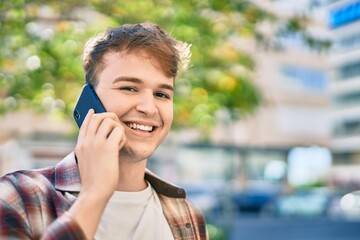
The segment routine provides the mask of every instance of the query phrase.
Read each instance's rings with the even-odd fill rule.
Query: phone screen
[[[92,86],[88,84],[85,84],[80,95],[77,103],[73,112],[73,116],[79,128],[81,127],[83,121],[87,114],[90,109],[94,109],[95,113],[107,112],[106,111],[104,107]]]

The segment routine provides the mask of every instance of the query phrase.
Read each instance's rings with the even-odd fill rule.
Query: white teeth
[[[144,131],[145,131],[149,132],[153,130],[153,127],[152,126],[148,126],[134,123],[128,123],[128,126],[133,129]]]

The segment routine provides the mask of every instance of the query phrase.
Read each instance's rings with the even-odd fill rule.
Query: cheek
[[[111,93],[107,93],[102,96],[101,100],[105,108],[108,112],[113,112],[117,114],[118,115],[120,115],[129,104],[129,99],[124,99],[119,96],[119,95]]]
[[[162,117],[163,115],[163,120],[166,125],[171,126],[171,125],[173,121],[173,107],[169,108],[165,111],[163,112]]]
[[[96,92],[101,102],[107,111],[110,112],[112,108],[112,105],[113,101],[111,101],[111,97],[112,98],[109,94],[105,92],[103,88],[96,88]]]

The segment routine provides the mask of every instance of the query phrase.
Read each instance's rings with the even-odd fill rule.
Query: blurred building
[[[332,100],[333,139],[332,144],[335,162],[348,163],[360,163],[360,1],[351,0],[353,1],[345,0],[347,1],[337,1],[329,6],[329,26],[332,32],[334,47],[330,57],[332,68],[331,90]]]
[[[253,57],[256,63],[256,71],[253,78],[262,94],[263,100],[262,104],[253,115],[243,116],[238,122],[233,122],[226,113],[218,114],[219,123],[212,132],[210,144],[196,144],[196,134],[192,132],[176,132],[176,136],[171,134],[169,143],[160,148],[171,153],[167,157],[177,163],[173,168],[165,163],[172,161],[161,160],[162,156],[155,155],[161,166],[165,166],[170,178],[186,179],[195,182],[205,182],[208,186],[211,182],[216,187],[220,186],[220,191],[230,193],[235,204],[241,209],[261,209],[271,198],[284,190],[289,179],[295,183],[308,184],[325,183],[331,164],[331,153],[330,155],[332,126],[331,117],[331,95],[329,83],[329,64],[327,52],[317,52],[307,46],[299,35],[295,34],[281,38],[281,50],[259,48],[253,41],[238,37],[230,40],[239,51],[245,52]],[[314,19],[309,30],[320,38],[328,38],[328,29],[324,19]],[[172,143],[180,139],[189,144],[181,149],[173,147]],[[267,6],[276,11],[280,11],[284,19],[292,14],[291,11],[277,10],[276,6]],[[272,25],[264,23],[262,27],[265,32],[271,32]]]
[[[216,128],[213,135],[213,142],[219,146],[231,146],[239,153],[241,160],[234,174],[243,174],[239,179],[244,181],[253,180],[261,181],[286,179],[286,166],[290,152],[297,147],[311,147],[315,146],[323,148],[331,148],[331,126],[330,103],[330,92],[328,74],[329,70],[328,57],[326,53],[317,52],[309,48],[298,35],[294,34],[283,38],[280,42],[282,47],[281,51],[260,49],[252,43],[238,39],[237,47],[242,51],[246,51],[254,57],[257,65],[257,71],[254,78],[256,84],[261,91],[263,98],[263,105],[251,116],[247,116],[235,123],[225,121]],[[309,30],[320,38],[326,38],[328,33],[326,23],[313,18],[313,22]],[[273,11],[281,11],[280,15],[286,17],[295,13],[273,6]],[[313,161],[304,155],[304,162]]]
[[[217,184],[226,181],[226,186],[237,189],[260,189],[258,191],[279,190],[268,184],[276,182],[281,184],[288,179],[289,159],[291,151],[300,147],[304,149],[311,148],[327,149],[331,147],[331,122],[328,54],[316,52],[308,47],[298,35],[294,34],[281,39],[282,51],[266,50],[257,46],[254,41],[238,37],[229,40],[238,50],[249,54],[256,60],[256,72],[253,78],[255,83],[261,91],[263,99],[262,104],[253,115],[246,116],[234,123],[227,114],[219,114],[218,118],[219,122],[213,131],[209,143],[199,145],[197,131],[181,131],[170,134],[167,142],[159,150],[159,154],[153,155],[157,162],[158,172],[168,173],[168,177],[178,180],[185,179],[193,181],[205,181]],[[328,33],[325,19],[313,19],[313,23],[310,27],[310,31],[320,38],[328,38]],[[266,8],[275,11],[285,18],[299,10],[298,3],[296,8],[284,11],[284,6],[278,8],[270,1],[263,1]],[[307,170],[313,173],[311,180],[324,178],[324,174],[329,166],[325,165],[322,173],[317,176],[315,171]],[[263,31],[272,33],[272,23],[263,23]],[[307,164],[317,160],[304,153],[303,162]],[[176,142],[185,144],[183,148],[175,147]],[[286,5],[289,1],[281,1]],[[175,166],[168,163],[175,162]],[[304,6],[310,1],[305,1]],[[302,9],[307,12],[307,7]],[[230,179],[232,184],[227,184]],[[311,164],[306,165],[311,168]]]
[[[335,166],[339,171],[334,171],[335,176],[340,179],[346,179],[350,182],[356,182],[360,183],[359,168],[355,166],[360,164],[360,1],[356,0],[342,0],[340,1],[330,1],[326,7],[328,11],[328,25],[331,32],[333,43],[333,50],[330,55],[330,61],[332,70],[331,75],[332,121],[332,140],[331,144]]]
[[[69,120],[58,119],[50,114],[35,114],[29,111],[21,111],[17,112],[10,112],[0,117],[0,176],[6,173],[22,169],[40,168],[50,166],[55,164],[73,150],[75,145],[75,140],[72,134],[75,128],[75,124]]]

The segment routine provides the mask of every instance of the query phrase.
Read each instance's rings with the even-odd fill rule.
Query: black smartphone
[[[99,113],[106,112],[105,108],[101,102],[95,91],[91,85],[87,84],[85,84],[82,90],[81,94],[78,99],[78,101],[73,112],[73,116],[79,128],[81,127],[83,121],[87,114],[90,109],[94,109],[95,113]]]

